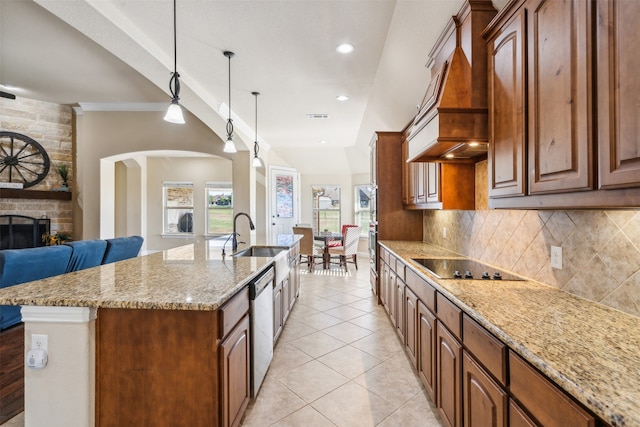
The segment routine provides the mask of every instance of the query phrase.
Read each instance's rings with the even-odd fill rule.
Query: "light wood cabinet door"
[[[478,363],[464,350],[463,359],[463,395],[464,427],[507,427],[507,413],[508,395],[498,384],[494,382]]]
[[[600,187],[605,189],[639,187],[640,183],[640,80],[637,75],[640,68],[640,55],[638,55],[638,45],[640,41],[640,34],[637,30],[640,13],[640,1],[597,0],[597,71],[598,127]]]
[[[489,197],[521,196],[526,194],[525,163],[526,136],[525,95],[525,48],[526,38],[525,34],[526,9],[522,8],[504,26],[496,36],[488,41],[488,78],[489,124],[488,171],[489,177]]]
[[[554,1],[550,0],[532,0],[527,2],[528,104],[528,158],[529,194],[540,194],[590,190],[594,188],[592,108],[592,81],[591,2],[583,0]]]
[[[418,337],[418,348],[417,352],[418,364],[418,374],[433,402],[437,402],[436,389],[436,316],[420,301],[418,301],[418,329],[417,333]]]
[[[250,399],[250,354],[249,315],[247,314],[220,345],[221,364],[222,394],[222,427],[238,426]]]
[[[448,427],[460,427],[462,424],[462,407],[461,392],[462,346],[450,332],[438,320],[437,325],[437,341],[436,370],[437,376],[436,381],[437,399],[436,403],[444,425]]]

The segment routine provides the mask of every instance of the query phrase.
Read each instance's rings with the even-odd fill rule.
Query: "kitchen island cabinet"
[[[389,258],[399,260],[405,264],[407,289],[416,294],[419,317],[418,374],[430,395],[430,388],[436,389],[434,402],[439,409],[446,425],[549,426],[617,426],[640,425],[640,408],[635,403],[640,400],[640,374],[636,368],[640,361],[640,319],[533,281],[441,279],[434,276],[413,258],[465,258],[459,255],[432,245],[407,241],[381,241],[380,245]],[[434,327],[437,341],[435,358],[431,345]],[[436,370],[435,381],[431,373],[434,365]]]
[[[216,426],[238,425],[248,402],[250,367],[249,284],[274,264],[278,269],[279,257],[223,257],[220,248],[202,242],[94,268],[2,289],[0,295],[1,304],[22,305],[26,342],[34,332],[48,335],[49,364],[41,371],[27,369],[25,373],[25,408],[30,425],[176,425],[176,419],[181,424]],[[271,245],[295,250],[301,237],[291,235],[275,237]]]

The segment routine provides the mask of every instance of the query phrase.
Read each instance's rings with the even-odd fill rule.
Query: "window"
[[[361,236],[367,236],[368,234],[369,224],[371,219],[370,210],[371,195],[372,187],[369,185],[359,185],[354,188],[355,192],[354,197],[355,212],[354,216],[355,220],[355,224],[361,227]]]
[[[340,186],[330,186],[312,185],[313,205],[313,226],[316,232],[321,232],[325,231],[334,232],[341,232],[340,202]]]
[[[233,232],[233,192],[231,183],[223,183],[207,182],[205,185],[206,189],[207,211],[207,217],[206,234],[224,235]]]
[[[170,234],[193,233],[193,216],[194,208],[193,183],[187,182],[163,182],[164,226],[164,234]]]

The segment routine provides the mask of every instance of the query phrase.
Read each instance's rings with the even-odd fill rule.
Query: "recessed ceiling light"
[[[351,53],[354,49],[354,46],[348,43],[345,43],[341,44],[336,47],[336,51],[340,53],[345,54]]]
[[[350,98],[346,95],[339,95],[335,98],[339,101],[343,102],[348,100]]]
[[[321,144],[325,144],[328,142],[324,140],[320,140],[319,143]]]

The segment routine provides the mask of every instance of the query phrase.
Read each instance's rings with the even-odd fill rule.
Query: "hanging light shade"
[[[228,99],[228,119],[226,127],[227,135],[223,151],[227,153],[236,153],[237,151],[234,143],[232,138],[233,132],[233,125],[231,117],[232,112],[231,107],[231,59],[235,54],[229,51],[222,52],[228,59],[229,66],[228,81],[229,98]]]
[[[181,106],[179,104],[179,94],[180,90],[179,75],[177,71],[177,58],[176,13],[176,0],[173,1],[174,35],[174,71],[171,77],[169,86],[172,97],[171,103],[164,117],[165,121],[173,123],[181,124],[185,123]]]
[[[255,91],[251,93],[255,98],[255,129],[254,152],[254,156],[252,162],[252,167],[257,168],[265,167],[262,159],[258,156],[259,151],[258,134],[258,105],[257,98],[260,93]]]

